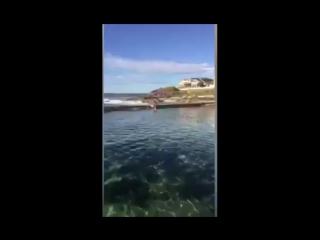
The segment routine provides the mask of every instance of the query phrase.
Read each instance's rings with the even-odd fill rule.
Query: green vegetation
[[[177,88],[173,86],[169,86],[167,87],[161,88],[156,90],[157,92],[157,94],[161,94],[166,95],[170,97],[188,97],[195,98],[200,95],[214,95],[214,90],[212,89],[202,89],[200,88],[196,89],[184,90],[180,90]]]
[[[214,95],[214,90],[212,89],[191,89],[189,90],[179,91],[174,93],[173,96],[181,97],[186,96],[190,97],[205,95]]]
[[[158,89],[158,90],[163,91],[168,91],[175,92],[179,91],[179,89],[173,86],[170,86],[166,87]]]

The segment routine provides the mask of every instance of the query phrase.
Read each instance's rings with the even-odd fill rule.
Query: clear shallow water
[[[159,109],[156,114],[149,110],[141,111],[117,111],[104,114],[104,205],[105,216],[160,216],[191,216],[214,216],[214,121],[214,106],[208,106],[199,108],[189,108]]]

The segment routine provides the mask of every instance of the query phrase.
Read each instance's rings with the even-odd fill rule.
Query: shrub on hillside
[[[152,91],[148,96],[149,97],[170,97],[174,95],[174,93],[178,93],[179,91],[179,89],[173,86],[169,86],[169,87],[160,88]]]

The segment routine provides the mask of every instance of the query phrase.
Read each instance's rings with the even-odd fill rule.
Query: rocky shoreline
[[[215,101],[200,101],[190,100],[192,101],[170,102],[159,102],[157,105],[157,109],[169,108],[196,107],[201,107],[215,104]],[[141,103],[143,104],[131,105],[133,104],[127,105],[117,105],[113,104],[107,105],[104,106],[104,112],[119,111],[141,110],[147,110],[151,109],[151,107],[152,103],[148,104],[149,103]]]
[[[153,91],[149,94],[144,96],[128,97],[123,97],[119,99],[125,102],[123,103],[119,102],[119,104],[114,103],[110,104],[106,103],[104,106],[104,112],[108,112],[112,111],[121,110],[125,111],[128,110],[138,110],[151,109],[151,106],[154,105],[156,99],[158,109],[165,108],[190,107],[198,107],[215,104],[215,98],[213,92],[203,91],[204,90],[184,91],[179,91],[177,88],[168,87]],[[132,101],[130,104],[126,104],[125,101]],[[132,102],[136,102],[136,104]]]

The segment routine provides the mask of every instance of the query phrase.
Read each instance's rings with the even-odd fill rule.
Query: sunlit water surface
[[[125,217],[155,217],[214,216],[214,183],[215,179],[214,170],[214,152],[215,110],[213,106],[188,108],[159,109],[155,114],[151,110],[139,111],[118,111],[116,112],[104,113],[104,215],[110,217],[120,216]]]

